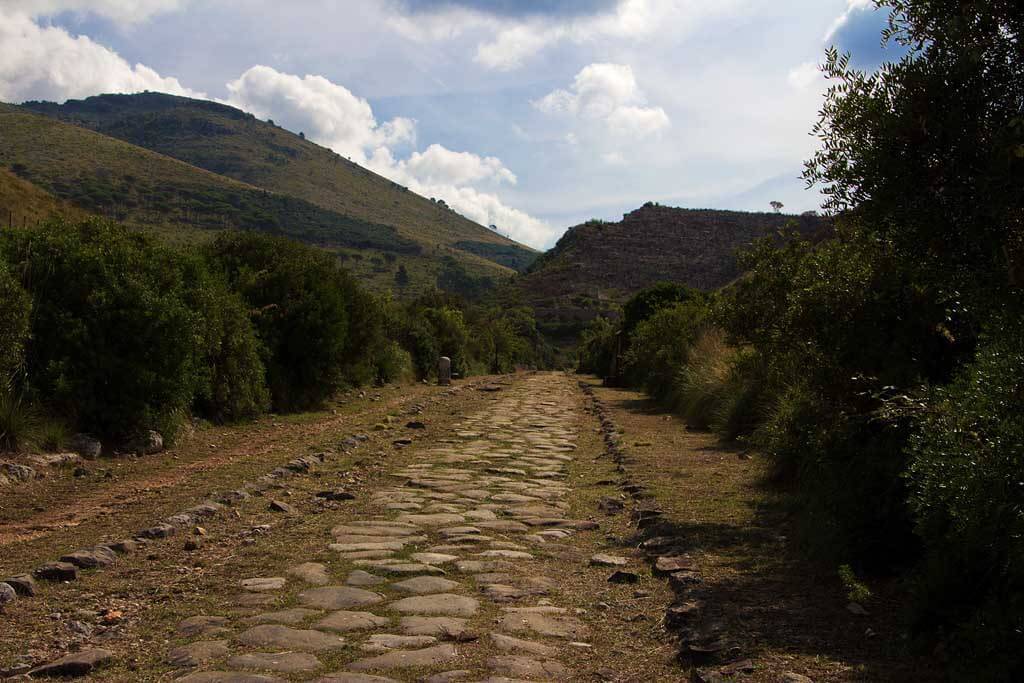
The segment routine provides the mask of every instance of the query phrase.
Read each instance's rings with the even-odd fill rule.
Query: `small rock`
[[[612,567],[622,567],[628,565],[628,559],[626,558],[604,554],[596,554],[591,557],[589,562],[591,566]]]
[[[624,503],[617,498],[605,497],[598,501],[598,508],[603,511],[609,514],[614,514],[623,510],[624,508]]]
[[[401,438],[393,441],[393,445],[398,446],[407,446],[412,444],[414,440],[407,438]]]
[[[406,424],[406,428],[410,429],[421,430],[426,429],[426,424],[421,421],[411,421]]]
[[[12,586],[5,582],[0,583],[0,607],[1,607],[16,600],[18,594]]]
[[[187,552],[192,552],[200,549],[201,543],[196,539],[191,538],[185,541],[184,550]]]
[[[205,528],[201,526],[197,526],[193,529],[193,533],[198,536],[204,536],[208,534]]]
[[[622,584],[631,584],[638,583],[641,577],[637,574],[629,571],[618,570],[608,577],[607,581],[611,583]]]
[[[35,571],[35,577],[50,581],[75,581],[78,577],[78,569],[75,565],[65,562],[51,562],[38,567]]]
[[[793,672],[786,672],[782,674],[781,681],[783,683],[813,683],[812,679],[804,675]]]
[[[31,670],[28,674],[33,677],[52,677],[83,676],[102,666],[114,658],[112,652],[101,649],[91,649],[71,654],[54,661]]]
[[[3,579],[3,582],[11,587],[18,596],[27,597],[35,596],[35,582],[31,576],[27,574],[23,574]]]
[[[270,511],[286,513],[292,513],[295,511],[292,506],[282,501],[276,500],[272,500],[268,508]]]
[[[332,501],[346,501],[355,499],[355,495],[349,492],[339,489],[329,490],[317,492],[316,497]]]
[[[657,558],[652,572],[657,576],[665,576],[681,570],[694,570],[692,559],[687,556],[663,556]]]
[[[846,607],[847,611],[857,616],[867,616],[869,613],[863,606],[854,602],[850,602]]]
[[[128,450],[139,455],[149,455],[161,452],[164,448],[164,441],[162,435],[158,432],[151,430],[130,443]]]
[[[102,445],[100,441],[86,434],[80,433],[72,437],[68,444],[69,448],[84,458],[89,459],[94,459],[99,457],[102,452]]]

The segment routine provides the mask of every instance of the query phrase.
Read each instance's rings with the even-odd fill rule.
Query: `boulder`
[[[153,430],[149,430],[129,443],[128,448],[129,451],[138,455],[149,455],[158,453],[164,450],[164,440],[162,436],[159,432]]]
[[[14,588],[4,581],[0,585],[0,608],[7,604],[13,602],[17,599],[17,594]]]
[[[102,445],[100,441],[84,433],[79,433],[72,437],[68,445],[71,450],[77,453],[82,457],[88,459],[94,459],[99,457],[102,452]]]
[[[72,581],[78,579],[78,570],[75,565],[65,562],[51,562],[38,567],[35,571],[35,577],[50,581]]]
[[[3,579],[3,583],[7,584],[15,591],[17,595],[24,597],[30,597],[35,595],[35,581],[29,574],[23,574]]]

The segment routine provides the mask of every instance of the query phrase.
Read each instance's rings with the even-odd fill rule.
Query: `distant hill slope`
[[[90,214],[56,197],[33,184],[18,177],[8,169],[0,167],[0,227],[31,225],[57,215],[63,215],[82,219]]]
[[[536,309],[539,323],[545,332],[561,342],[570,343],[581,328],[595,316],[608,313],[638,291],[659,281],[680,282],[704,290],[710,290],[726,284],[739,275],[735,257],[736,250],[759,237],[773,234],[793,221],[800,232],[810,235],[825,228],[825,221],[818,217],[675,208],[649,204],[624,216],[623,221],[614,223],[593,221],[569,229],[552,250],[538,259],[527,274],[517,279],[514,286],[520,297]]]
[[[392,228],[399,240],[413,242],[427,252],[440,248],[462,252],[457,258],[479,267],[484,260],[521,271],[534,259],[537,253],[405,188],[295,134],[227,105],[156,93],[130,95],[103,95],[80,100],[71,100],[63,104],[28,102],[21,107],[81,126],[256,187],[297,198],[358,223]]]

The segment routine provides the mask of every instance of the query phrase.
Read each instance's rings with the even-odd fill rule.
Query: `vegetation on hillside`
[[[400,241],[410,241],[426,252],[440,246],[456,249],[456,256],[473,269],[484,271],[495,277],[503,272],[494,263],[519,271],[537,254],[533,251],[448,209],[443,202],[433,202],[283,128],[223,104],[151,92],[128,95],[102,95],[64,103],[28,102],[21,107],[84,127],[278,195],[289,196],[346,219],[354,225],[372,226],[385,234],[396,233]]]
[[[531,265],[527,274],[516,280],[515,287],[534,308],[543,331],[562,345],[572,345],[589,322],[596,317],[616,317],[619,307],[633,294],[660,281],[673,281],[701,290],[708,290],[725,285],[741,273],[733,252],[758,238],[775,234],[794,219],[801,234],[811,236],[827,230],[827,222],[816,216],[793,217],[768,213],[683,209],[649,203],[623,217],[621,222],[591,221],[568,230],[551,250],[541,256]]]
[[[910,622],[917,642],[944,655],[954,677],[983,681],[1018,681],[1024,668],[1024,545],[1022,531],[1024,444],[1024,298],[1022,292],[1024,177],[1024,58],[1019,50],[1024,17],[1013,2],[964,3],[941,0],[892,0],[887,38],[907,47],[906,57],[871,74],[852,69],[846,56],[829,51],[824,70],[832,82],[816,130],[822,148],[807,164],[806,179],[823,186],[839,222],[835,235],[815,245],[797,235],[783,244],[762,240],[740,257],[745,276],[706,299],[664,300],[632,330],[600,320],[590,328],[580,349],[580,367],[640,384],[699,425],[759,447],[772,460],[778,481],[792,490],[801,543],[812,557],[847,577],[904,571],[914,585]]]
[[[0,401],[0,435],[6,448],[44,445],[29,416],[46,415],[48,422],[106,437],[123,444],[153,428],[170,440],[190,414],[221,422],[249,419],[267,410],[288,411],[316,408],[341,388],[432,377],[440,355],[449,355],[460,376],[541,364],[551,358],[527,309],[507,310],[442,293],[403,304],[367,293],[328,252],[279,237],[250,232],[229,232],[203,247],[171,247],[119,225],[96,218],[72,224],[56,218],[44,224],[0,233],[0,363],[4,381]]]

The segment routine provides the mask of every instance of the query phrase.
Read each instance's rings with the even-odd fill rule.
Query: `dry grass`
[[[892,585],[871,585],[876,597],[867,605],[870,615],[862,618],[849,614],[842,584],[835,575],[816,575],[809,563],[801,559],[789,539],[789,519],[784,498],[765,483],[769,465],[759,456],[722,446],[711,434],[689,431],[679,418],[665,413],[638,392],[595,387],[595,394],[607,405],[621,430],[624,448],[633,459],[629,474],[654,494],[675,534],[685,539],[700,569],[712,612],[726,624],[728,634],[757,667],[751,675],[737,675],[743,681],[778,681],[783,673],[793,671],[817,681],[924,681],[941,679],[933,666],[910,656],[900,621],[900,608]]]

